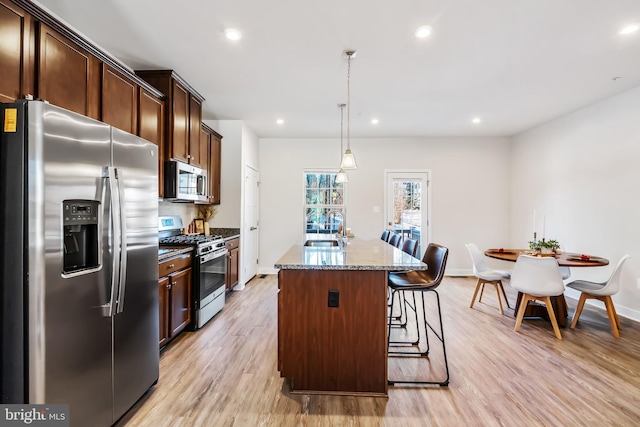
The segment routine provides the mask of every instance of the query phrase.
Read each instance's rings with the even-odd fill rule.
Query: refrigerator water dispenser
[[[100,202],[91,200],[65,200],[63,203],[63,225],[64,239],[63,262],[63,273],[68,274],[86,270],[94,269],[99,267],[99,241],[98,237],[99,233],[98,214]]]

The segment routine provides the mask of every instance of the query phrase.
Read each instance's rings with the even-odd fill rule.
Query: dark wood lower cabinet
[[[231,291],[239,282],[240,255],[239,252],[239,238],[234,238],[236,239],[231,239],[225,242],[225,246],[229,252],[227,256],[227,271],[225,279],[226,287],[226,291]]]
[[[278,320],[278,368],[282,376],[290,378],[292,391],[334,394],[387,395],[387,272],[380,270],[296,270],[292,269],[279,271]],[[338,294],[336,307],[328,307],[329,291]]]
[[[159,265],[159,339],[159,346],[162,347],[186,328],[191,321],[191,299],[192,283],[191,254],[187,253],[162,261]]]
[[[168,316],[169,310],[169,277],[165,277],[160,279],[158,283],[159,289],[159,346],[162,347],[168,342],[169,338]]]
[[[191,321],[191,276],[192,272],[190,268],[181,271],[170,276],[171,285],[170,292],[169,329],[171,338],[175,336],[183,330]]]

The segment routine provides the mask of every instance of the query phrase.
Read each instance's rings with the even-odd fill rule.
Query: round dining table
[[[564,267],[596,267],[605,266],[609,264],[608,260],[604,258],[587,254],[564,252],[557,252],[557,253],[537,255],[538,256],[553,256],[557,261],[559,266]],[[485,251],[484,254],[488,257],[501,260],[515,262],[520,254],[535,255],[531,250],[521,249],[492,248]],[[568,314],[567,305],[564,295],[551,298],[552,305],[558,321],[558,325],[562,327],[566,327]],[[525,317],[542,317],[548,319],[548,314],[546,308],[542,305],[530,301],[525,311]],[[520,305],[522,295],[519,291],[514,310],[514,316],[516,316]]]

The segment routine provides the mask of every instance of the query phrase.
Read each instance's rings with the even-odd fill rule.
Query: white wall
[[[358,163],[358,170],[348,171],[347,224],[358,237],[364,239],[378,239],[384,226],[384,169],[423,169],[431,171],[431,213],[433,241],[449,247],[450,253],[447,270],[448,274],[471,274],[471,263],[464,244],[473,241],[481,247],[503,246],[509,236],[509,205],[510,151],[508,138],[421,138],[417,139],[352,139],[351,146]],[[259,139],[260,172],[260,216],[261,222],[259,267],[260,273],[274,273],[273,265],[293,244],[301,243],[303,236],[303,169],[308,168],[337,168],[340,158],[339,139]],[[373,213],[373,206],[381,207],[381,213]]]
[[[222,142],[221,171],[221,203],[216,208],[216,214],[210,222],[212,227],[227,228],[241,228],[240,244],[241,260],[239,283],[234,289],[239,290],[244,289],[244,284],[252,278],[247,276],[242,265],[247,258],[243,248],[245,248],[242,228],[244,215],[244,188],[245,166],[249,166],[259,172],[258,139],[255,134],[243,121],[237,120],[206,121],[206,123],[223,136]]]
[[[221,204],[216,206],[216,215],[210,221],[211,227],[224,228],[240,228],[241,224],[241,197],[242,169],[241,165],[242,153],[242,133],[244,122],[239,120],[224,120],[216,121],[206,120],[205,123],[222,135],[221,152]]]
[[[532,238],[533,208],[537,209],[541,232],[542,215],[546,216],[546,238],[559,240],[565,250],[603,256],[611,261],[612,266],[597,268],[572,268],[572,279],[605,280],[618,260],[626,253],[632,256],[623,270],[622,290],[613,298],[619,314],[640,320],[640,291],[636,282],[640,271],[640,166],[640,87],[539,126],[514,137],[512,147],[512,194],[511,221],[513,225],[511,237],[512,246],[521,247]],[[567,295],[575,297],[579,294],[568,289]]]

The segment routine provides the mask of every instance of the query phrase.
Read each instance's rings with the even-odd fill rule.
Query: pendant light
[[[342,157],[341,165],[341,169],[357,169],[357,166],[355,158],[350,148],[350,104],[351,106],[350,97],[350,75],[351,59],[355,57],[357,51],[345,51],[344,53],[348,59],[347,86],[347,148],[344,153]]]
[[[343,145],[343,115],[345,104],[338,104],[341,112],[340,138],[340,152],[342,155]],[[336,183],[347,183],[348,179],[347,174],[341,166],[335,180]]]

